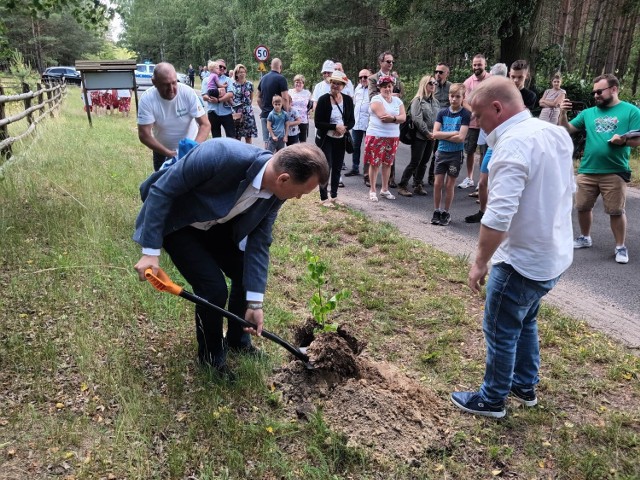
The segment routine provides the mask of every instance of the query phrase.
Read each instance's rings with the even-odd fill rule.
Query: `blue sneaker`
[[[464,411],[473,414],[495,418],[501,418],[506,415],[506,411],[504,407],[504,402],[497,404],[492,404],[485,402],[477,392],[453,392],[450,396],[451,401],[455,406]]]
[[[511,397],[518,402],[527,407],[532,407],[537,405],[537,398],[535,388],[525,388],[512,385],[510,392]]]

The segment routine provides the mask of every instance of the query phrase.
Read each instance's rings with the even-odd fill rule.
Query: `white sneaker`
[[[592,245],[592,240],[590,236],[580,235],[574,241],[574,249],[587,248],[591,247]]]
[[[378,202],[378,198],[376,193],[375,192],[371,192],[370,191],[369,196],[370,201],[377,202]]]
[[[621,246],[623,247],[616,247],[615,252],[615,259],[617,263],[624,264],[628,263],[629,260],[628,255],[628,250],[626,246]]]
[[[472,178],[466,177],[458,186],[458,188],[463,189],[469,188],[475,186],[474,182]]]

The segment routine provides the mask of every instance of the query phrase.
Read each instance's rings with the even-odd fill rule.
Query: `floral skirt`
[[[366,135],[365,139],[364,164],[369,164],[375,166],[382,164],[391,166],[394,163],[399,141],[399,137],[378,137],[370,135]]]
[[[238,139],[250,137],[256,138],[258,135],[257,125],[253,111],[247,112],[246,110],[242,112],[242,118],[235,123],[236,137]]]

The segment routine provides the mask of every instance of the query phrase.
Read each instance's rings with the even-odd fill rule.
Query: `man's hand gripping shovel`
[[[184,298],[198,305],[215,310],[225,316],[231,321],[235,321],[239,323],[244,327],[255,328],[255,325],[240,317],[218,306],[213,304],[205,299],[185,290],[181,287],[173,282],[163,270],[159,268],[155,275],[150,267],[145,272],[145,276],[149,283],[157,290],[163,292],[167,292]],[[262,329],[262,336],[280,345],[304,363],[307,369],[313,369],[308,356],[299,349],[287,342],[277,335]]]

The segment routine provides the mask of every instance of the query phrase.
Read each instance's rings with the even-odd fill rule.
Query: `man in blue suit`
[[[194,293],[221,307],[228,303],[228,310],[257,325],[255,329],[245,329],[233,322],[229,322],[226,341],[223,335],[222,315],[212,310],[197,306],[195,312],[199,362],[212,367],[225,377],[233,376],[226,365],[227,349],[250,354],[258,351],[252,346],[249,334],[260,335],[263,327],[262,303],[266,286],[273,224],[284,201],[310,192],[328,181],[328,164],[322,151],[313,144],[303,143],[290,146],[274,154],[249,144],[226,138],[217,138],[202,143],[169,168],[153,173],[141,186],[141,195],[144,203],[137,219],[134,240],[142,246],[142,256],[135,266],[141,282],[148,267],[157,272],[161,247],[165,249],[180,272],[193,288]],[[231,280],[230,295],[224,276]]]

